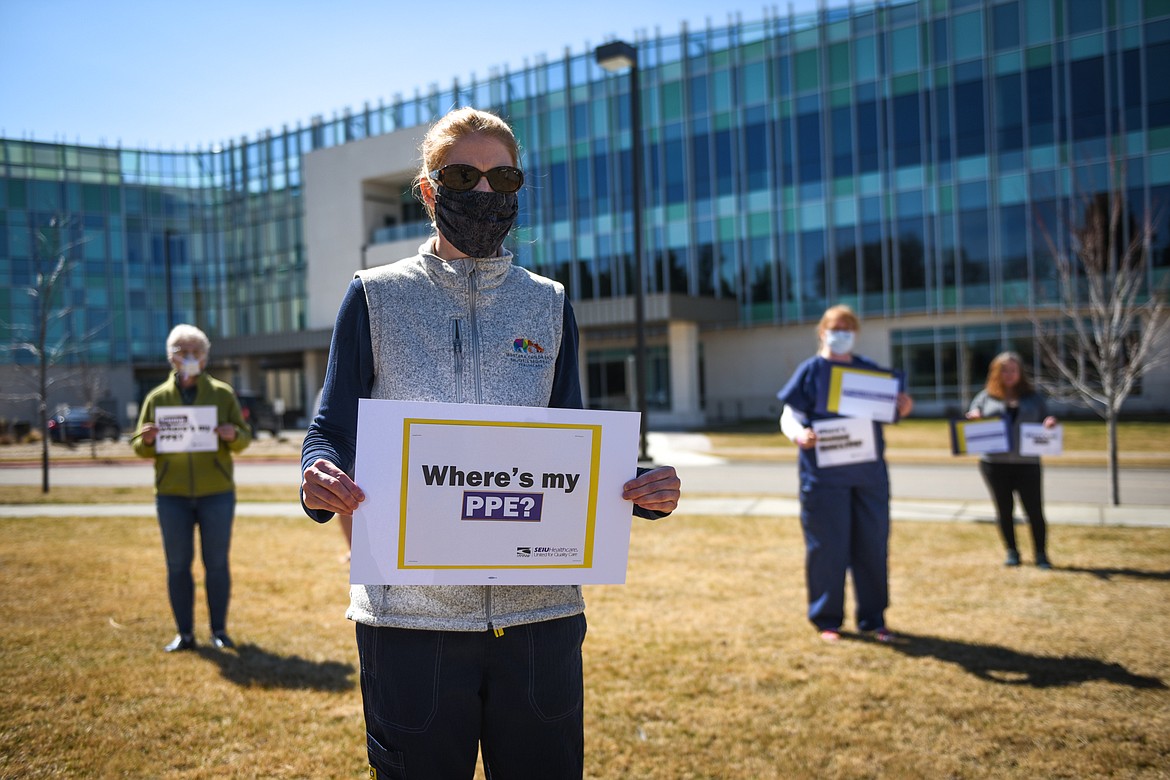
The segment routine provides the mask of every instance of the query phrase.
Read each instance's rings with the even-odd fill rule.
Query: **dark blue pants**
[[[884,612],[888,604],[888,542],[890,529],[888,481],[867,486],[837,487],[803,484],[801,492],[801,520],[806,546],[806,577],[809,603],[808,618],[819,629],[839,629],[843,623],[846,572],[851,570],[855,594],[857,627],[864,632],[885,628]]]
[[[156,505],[166,561],[168,591],[178,633],[193,634],[194,582],[191,570],[194,557],[194,528],[198,525],[212,633],[225,630],[230,594],[229,556],[235,503],[234,490],[198,498],[156,495]]]
[[[380,780],[468,780],[474,776],[477,752],[481,749],[488,780],[579,780],[583,773],[583,688],[581,647],[587,630],[584,614],[507,628],[501,637],[489,632],[432,631],[372,627],[356,624],[369,761]]]

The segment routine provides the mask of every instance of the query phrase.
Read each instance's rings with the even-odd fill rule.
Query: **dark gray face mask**
[[[504,239],[514,223],[518,210],[518,199],[516,193],[499,193],[492,191],[455,191],[440,185],[436,188],[435,209],[436,226],[444,238],[458,250],[473,258],[485,258],[497,255]]]

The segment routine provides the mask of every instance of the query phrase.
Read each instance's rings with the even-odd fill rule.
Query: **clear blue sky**
[[[436,84],[445,88],[456,78],[486,77],[492,67],[517,69],[538,55],[559,56],[567,46],[575,55],[612,37],[634,40],[639,33],[675,34],[683,20],[692,29],[723,25],[737,11],[745,22],[762,18],[765,3],[749,0],[517,0],[511,3],[459,0],[155,0],[0,0],[0,136],[20,139],[115,144],[133,148],[191,149],[308,120],[317,113],[329,118],[347,106],[356,109]],[[795,13],[816,9],[816,0],[794,0]],[[787,14],[787,1],[766,6]],[[829,0],[830,8],[848,0]]]

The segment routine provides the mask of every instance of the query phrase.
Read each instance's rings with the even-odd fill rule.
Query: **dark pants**
[[[369,762],[380,780],[468,780],[474,776],[477,753],[481,749],[488,780],[579,780],[583,773],[583,688],[581,647],[587,630],[584,614],[571,617],[511,627],[498,637],[492,632],[435,631],[372,627],[356,624]]]
[[[198,525],[212,633],[225,630],[230,594],[229,554],[235,503],[234,491],[197,498],[156,495],[156,506],[166,560],[168,592],[178,632],[184,634],[193,634],[194,582],[191,570],[194,556],[194,528]]]
[[[1018,494],[1030,525],[1037,562],[1046,560],[1046,524],[1043,512],[1042,497],[1042,471],[1039,463],[996,463],[980,461],[980,471],[992,497],[996,510],[998,527],[1003,541],[1008,550],[1017,550],[1014,522],[1014,494]]]
[[[872,631],[885,627],[884,612],[888,604],[889,485],[885,482],[879,484],[840,488],[805,484],[801,490],[801,520],[806,546],[806,575],[809,605],[808,618],[819,629],[838,629],[843,624],[846,571],[851,571],[856,598],[857,624],[861,631]]]

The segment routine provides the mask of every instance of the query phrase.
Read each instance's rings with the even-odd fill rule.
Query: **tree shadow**
[[[909,634],[899,633],[897,640],[889,645],[893,649],[912,658],[933,658],[958,665],[978,678],[991,682],[1008,685],[1025,685],[1037,688],[1061,687],[1099,681],[1141,689],[1167,689],[1166,684],[1159,678],[1131,673],[1121,665],[1083,656],[1043,656],[1026,653],[999,646]]]
[[[1056,566],[1055,569],[1073,573],[1087,574],[1102,580],[1110,581],[1115,577],[1124,577],[1142,580],[1165,581],[1170,581],[1170,571],[1148,571],[1129,568],[1097,568],[1070,566]]]
[[[295,656],[282,656],[268,651],[256,645],[246,643],[238,645],[235,651],[227,651],[201,646],[196,650],[202,657],[217,664],[224,678],[240,686],[257,686],[263,688],[307,689],[320,691],[341,692],[353,689],[354,684],[350,676],[356,671],[352,664],[333,661],[311,661]]]

